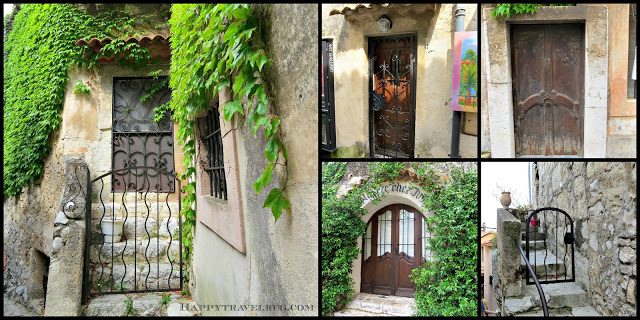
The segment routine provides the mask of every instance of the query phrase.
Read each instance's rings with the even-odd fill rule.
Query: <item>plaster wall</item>
[[[318,64],[317,53],[318,7],[314,4],[291,5],[259,5],[255,7],[265,24],[267,49],[272,65],[265,78],[270,96],[274,98],[271,110],[280,117],[282,140],[289,154],[287,176],[283,167],[278,165],[272,181],[259,195],[254,194],[253,183],[261,174],[267,164],[262,152],[265,146],[264,131],[252,135],[245,118],[237,118],[238,127],[236,131],[237,155],[246,249],[243,254],[202,223],[196,223],[192,283],[193,296],[198,305],[241,305],[262,306],[262,311],[251,307],[243,311],[217,310],[213,307],[202,310],[203,315],[253,315],[272,316],[299,315],[316,316],[318,312],[318,240],[316,235],[318,215],[317,184],[317,149],[308,147],[317,145],[317,118],[308,116],[317,113]],[[290,201],[292,214],[283,213],[276,223],[270,210],[262,207],[269,190],[281,186],[286,182],[286,194]],[[288,307],[269,311],[263,309],[272,305]],[[198,215],[208,214],[198,209]]]
[[[604,316],[635,316],[637,311],[636,300],[636,217],[637,203],[636,184],[637,168],[635,162],[539,163],[532,168],[535,174],[533,192],[534,207],[557,207],[566,211],[574,220],[575,244],[575,269],[576,280],[587,293],[591,304]],[[557,240],[552,233],[547,233],[547,241],[552,247],[557,242],[560,256],[564,256],[564,248],[562,239]],[[548,228],[554,228],[555,221],[551,220],[542,224]],[[570,263],[570,251],[565,262]]]
[[[452,46],[455,29],[454,4],[422,5],[415,6],[432,6],[419,15],[409,12],[399,12],[394,9],[378,9],[366,13],[349,15],[361,17],[347,19],[342,15],[328,15],[333,8],[340,10],[350,4],[322,4],[322,39],[332,39],[334,48],[334,80],[337,150],[332,156],[337,157],[369,157],[369,148],[368,37],[413,34],[417,35],[417,58],[415,140],[415,158],[446,157],[450,151],[452,112],[450,108],[453,63],[452,58]],[[460,146],[461,157],[477,157],[477,137],[461,133]],[[477,4],[464,4],[466,11],[464,22],[465,31],[477,31]],[[378,30],[376,19],[383,14],[389,16],[393,24],[390,32],[384,33]]]

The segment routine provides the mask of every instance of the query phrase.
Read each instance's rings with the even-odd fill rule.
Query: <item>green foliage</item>
[[[171,300],[170,295],[165,292],[162,294],[162,298],[161,303],[163,305],[167,305]]]
[[[78,80],[78,81],[75,87],[74,88],[73,93],[76,94],[81,93],[89,95],[90,94],[90,90],[87,84],[81,80]]]
[[[134,316],[135,314],[135,307],[134,309],[132,300],[128,299],[124,301],[125,305],[125,310],[122,315],[123,316]]]
[[[39,177],[43,170],[45,157],[50,153],[50,137],[59,127],[66,88],[68,79],[67,72],[71,65],[95,67],[101,54],[113,57],[124,66],[140,67],[146,64],[149,54],[136,43],[124,45],[123,38],[128,36],[127,31],[133,32],[135,24],[133,19],[123,12],[115,11],[106,11],[97,16],[93,16],[68,4],[23,4],[17,14],[5,20],[4,67],[4,197],[18,195],[29,182]],[[74,44],[80,39],[96,37],[103,38],[109,36],[115,40],[98,55],[87,47],[79,47]],[[88,87],[84,84],[75,86],[75,92],[88,93]]]
[[[493,18],[497,18],[504,17],[509,18],[513,14],[522,14],[526,13],[533,14],[537,12],[537,8],[543,6],[543,4],[498,4],[494,10],[491,15]],[[575,6],[575,4],[550,4],[547,6]]]
[[[268,97],[262,75],[270,65],[269,59],[259,38],[259,22],[248,5],[226,4],[174,4],[171,9],[172,13],[169,23],[171,27],[172,41],[171,75],[169,84],[172,89],[172,99],[168,108],[174,111],[173,118],[179,127],[176,138],[183,147],[185,172],[181,177],[188,180],[195,172],[195,118],[200,112],[209,108],[214,97],[226,87],[231,89],[231,99],[220,107],[224,120],[228,122],[236,115],[245,115],[247,123],[254,134],[263,127],[266,143],[264,155],[267,161],[264,171],[254,183],[254,190],[258,193],[270,184],[275,169],[278,164],[286,166],[287,153],[278,135],[280,120],[277,115],[268,113]],[[183,225],[184,261],[190,261],[192,250],[192,230],[195,225],[195,182],[191,181],[182,190],[188,194],[184,197],[182,214],[186,218]],[[291,215],[291,205],[284,192],[286,181],[284,188],[273,188],[266,198],[263,207],[270,208],[276,222],[283,209]],[[241,101],[244,97],[248,98],[246,110]],[[284,164],[277,162],[282,157]]]
[[[478,247],[477,226],[478,217],[477,206],[477,174],[475,170],[466,173],[462,168],[454,167],[449,174],[450,178],[444,181],[440,180],[434,180],[425,197],[423,205],[428,210],[437,213],[427,220],[429,232],[435,235],[429,239],[429,246],[435,260],[413,270],[410,280],[416,284],[415,299],[417,316],[475,316],[477,311],[477,276],[476,272]]]

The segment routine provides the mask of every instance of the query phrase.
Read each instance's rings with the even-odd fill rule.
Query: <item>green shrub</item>
[[[417,316],[475,316],[477,311],[477,258],[478,248],[477,225],[478,218],[477,203],[477,171],[466,172],[459,168],[453,168],[450,172],[450,178],[447,182],[437,181],[426,195],[424,202],[424,206],[427,210],[435,212],[434,216],[428,219],[428,230],[435,235],[429,239],[430,250],[435,259],[418,268],[414,269],[410,278],[416,284],[415,299]]]

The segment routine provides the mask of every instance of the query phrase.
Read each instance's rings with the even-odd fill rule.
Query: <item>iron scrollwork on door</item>
[[[371,116],[370,120],[371,132],[371,156],[378,156],[398,158],[412,158],[414,150],[415,96],[415,85],[416,75],[415,71],[416,41],[415,36],[398,36],[394,37],[370,38],[369,43],[370,69],[370,96]]]
[[[134,171],[117,171],[121,169],[142,166],[154,167],[170,172],[174,172],[173,145],[173,124],[168,111],[158,122],[154,122],[154,109],[170,100],[171,92],[168,86],[167,77],[158,77],[158,79],[148,78],[115,78],[113,94],[113,120],[112,124],[113,144],[113,161],[112,165],[114,172],[112,183],[112,190],[117,191],[136,189],[143,190],[147,188],[146,181],[156,181],[156,175],[159,182],[151,184],[150,189],[154,191],[173,192],[174,188],[170,178],[158,171],[151,170],[146,173],[150,179],[145,179]]]

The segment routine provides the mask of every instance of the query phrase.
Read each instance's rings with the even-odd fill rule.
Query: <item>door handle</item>
[[[378,111],[384,107],[384,96],[379,94],[375,92],[372,92],[372,107],[373,111]]]

